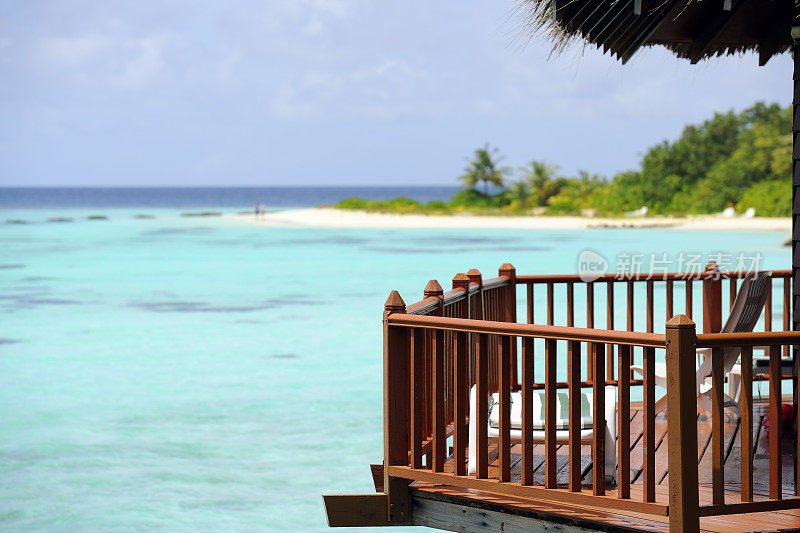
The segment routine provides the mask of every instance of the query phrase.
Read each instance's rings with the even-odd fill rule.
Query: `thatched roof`
[[[758,51],[760,64],[764,65],[774,54],[787,51],[792,43],[791,34],[794,0],[518,0],[524,19],[524,32],[528,35],[543,34],[552,41],[555,51],[559,51],[572,42],[582,40],[616,56],[625,64],[641,46],[663,45],[682,58],[690,59],[694,63],[709,57],[747,51]]]

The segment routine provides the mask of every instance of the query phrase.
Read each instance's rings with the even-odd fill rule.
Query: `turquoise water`
[[[133,219],[143,209],[43,210],[6,209],[0,217],[36,221],[28,225],[0,224],[0,530],[130,531],[149,530],[326,530],[320,493],[371,492],[369,463],[381,460],[381,310],[390,289],[398,289],[409,304],[418,299],[427,280],[437,277],[445,287],[455,273],[475,266],[489,276],[508,260],[522,273],[575,272],[578,252],[588,246],[611,258],[620,252],[762,252],[766,268],[787,268],[791,258],[782,233],[685,232],[658,230],[529,231],[300,229],[259,227],[228,218],[181,218],[176,210],[147,210],[155,219]],[[73,223],[44,223],[48,217],[74,217]],[[109,220],[87,221],[87,214],[106,214]]]

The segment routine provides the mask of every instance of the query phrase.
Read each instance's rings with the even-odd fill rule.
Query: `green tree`
[[[791,198],[792,193],[790,180],[785,179],[781,180],[769,180],[754,184],[744,193],[741,200],[737,205],[738,211],[743,212],[750,207],[754,208],[757,215],[764,216],[784,217],[791,216],[792,212],[791,202],[787,200]]]
[[[537,206],[546,206],[548,199],[558,193],[565,182],[557,178],[558,166],[549,164],[545,161],[532,160],[527,167],[522,167],[523,178],[527,181],[533,200]]]
[[[499,154],[498,148],[490,148],[488,143],[482,148],[475,149],[472,159],[468,159],[468,165],[459,179],[464,185],[465,189],[472,189],[482,182],[484,186],[484,194],[488,196],[488,185],[492,184],[500,187],[504,186],[506,178],[510,173],[510,168],[498,165],[503,158]]]
[[[767,180],[790,179],[791,127],[791,110],[772,104],[757,103],[741,112],[718,113],[702,124],[686,126],[681,136],[673,142],[664,141],[650,148],[643,157],[641,170],[625,172],[615,177],[611,186],[598,196],[602,203],[602,211],[628,211],[647,205],[653,213],[704,213],[720,211],[729,205],[736,205],[753,184]]]
[[[527,210],[530,199],[530,192],[528,184],[524,181],[521,180],[516,182],[510,187],[509,192],[511,200],[510,206],[512,210]]]
[[[548,200],[551,212],[561,214],[580,214],[583,209],[587,209],[593,207],[594,199],[594,195],[598,189],[604,185],[605,181],[602,177],[592,174],[585,170],[580,170],[576,178],[565,179],[563,186],[558,193],[550,197]]]

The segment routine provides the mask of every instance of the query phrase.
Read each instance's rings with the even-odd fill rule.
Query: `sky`
[[[744,108],[759,100],[787,105],[791,102],[791,61],[788,54],[772,58],[766,67],[758,67],[755,54],[709,60],[693,66],[660,48],[640,50],[626,66],[590,47],[576,46],[553,58],[545,38],[525,39],[520,33],[516,0],[407,0],[399,3],[374,0],[162,0],[158,2],[9,0],[0,3],[0,186],[140,186],[454,185],[473,149],[488,142],[505,156],[504,164],[516,167],[538,158],[559,165],[566,176],[583,169],[608,176],[636,166],[649,145],[678,136],[685,125],[709,118],[716,111]]]

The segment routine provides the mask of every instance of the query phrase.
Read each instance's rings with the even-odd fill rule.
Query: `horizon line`
[[[314,188],[353,188],[357,187],[366,188],[407,188],[411,187],[422,188],[461,187],[459,184],[435,184],[413,185],[370,185],[348,184],[324,185],[210,185],[6,185],[0,184],[0,189],[43,189],[47,188],[54,189],[176,189],[229,188],[278,188],[291,189]]]

